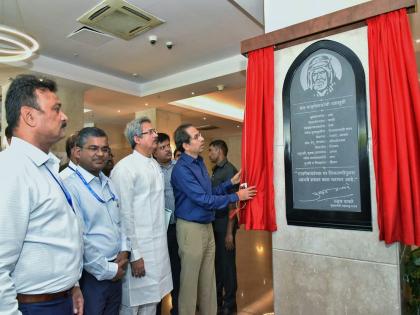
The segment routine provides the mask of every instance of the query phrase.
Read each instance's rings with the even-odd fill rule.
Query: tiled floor
[[[247,231],[240,229],[237,234],[237,265],[238,287],[237,297],[238,311],[238,315],[260,315],[273,313],[273,295],[271,233],[262,231]],[[162,315],[168,315],[170,307],[170,297],[166,297],[163,304]]]

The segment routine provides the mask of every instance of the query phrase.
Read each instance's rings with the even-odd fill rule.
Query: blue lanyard
[[[74,172],[77,171],[69,165],[68,164],[68,168]]]
[[[75,173],[77,174],[84,184],[88,189],[93,196],[100,202],[104,204],[107,203],[101,197],[97,195],[95,191],[93,190],[89,184],[80,173],[76,168]],[[116,197],[108,186],[109,191],[112,196],[111,200],[114,201],[116,200]]]
[[[73,205],[71,196],[67,189],[65,187],[61,182],[60,180],[56,178],[56,177],[47,166],[45,163],[44,165],[50,174],[60,187],[64,194],[66,198],[68,203],[71,207],[73,210]]]

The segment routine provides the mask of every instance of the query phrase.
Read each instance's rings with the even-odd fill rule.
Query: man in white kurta
[[[157,303],[172,290],[172,279],[167,245],[164,202],[164,181],[163,174],[158,163],[153,159],[152,154],[157,145],[157,133],[148,118],[144,117],[128,123],[125,134],[133,149],[133,153],[121,160],[112,171],[111,178],[115,185],[117,192],[120,197],[120,205],[123,230],[129,239],[131,250],[130,263],[126,275],[123,280],[121,315],[155,314]]]

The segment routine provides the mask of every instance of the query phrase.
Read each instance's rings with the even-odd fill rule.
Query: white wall
[[[266,33],[308,20],[317,17],[336,11],[362,3],[369,1],[370,0],[325,0],[321,1],[307,0],[287,1],[271,0],[264,0],[265,33]]]

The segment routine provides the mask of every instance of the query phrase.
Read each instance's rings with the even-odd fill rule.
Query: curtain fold
[[[274,231],[277,229],[276,222],[274,199],[273,170],[274,118],[274,50],[272,46],[254,51],[249,53],[248,60],[246,91],[246,104],[242,138],[242,182],[246,182],[251,186],[256,186],[258,192],[256,197],[252,200],[247,202],[241,212],[240,223],[244,223],[246,229]]]
[[[420,246],[420,92],[416,69],[414,50],[407,14],[405,8],[394,12],[368,19],[369,67],[369,79],[371,118],[374,165],[376,180],[376,191],[378,214],[378,221],[380,233],[379,238],[388,244],[398,241],[403,243]]]

